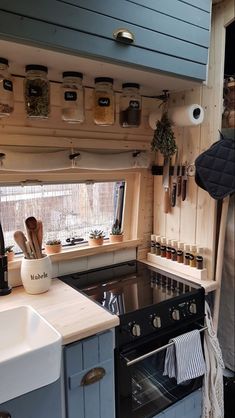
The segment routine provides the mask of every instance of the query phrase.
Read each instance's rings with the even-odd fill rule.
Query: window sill
[[[51,261],[54,262],[64,261],[71,260],[79,258],[116,251],[127,248],[136,247],[142,244],[142,239],[135,239],[131,240],[127,240],[119,243],[115,243],[105,242],[102,246],[92,247],[87,245],[81,247],[81,246],[74,248],[69,248],[63,249],[61,253],[53,254],[50,255]],[[8,271],[13,270],[19,268],[21,264],[22,257],[20,256],[13,261],[8,263]]]

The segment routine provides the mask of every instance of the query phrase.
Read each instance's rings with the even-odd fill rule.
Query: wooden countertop
[[[49,291],[38,295],[33,295],[27,294],[22,286],[14,288],[11,294],[0,298],[0,311],[22,305],[30,305],[48,321],[62,336],[62,343],[66,344],[74,342],[119,325],[119,316],[113,315],[87,297],[72,288],[64,283],[57,279],[53,279]]]

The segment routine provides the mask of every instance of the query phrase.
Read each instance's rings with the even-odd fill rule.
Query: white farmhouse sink
[[[21,395],[49,384],[57,380],[60,376],[61,356],[61,335],[41,316],[30,306],[22,306],[0,312],[1,335],[0,336],[0,404]]]

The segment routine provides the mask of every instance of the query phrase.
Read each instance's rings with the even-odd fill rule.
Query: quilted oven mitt
[[[198,156],[195,162],[196,171],[195,178],[197,185],[207,191],[211,197],[217,200],[222,199],[228,195],[231,195],[235,190],[235,139],[230,138],[226,138],[220,133],[220,140],[216,142],[207,150]]]

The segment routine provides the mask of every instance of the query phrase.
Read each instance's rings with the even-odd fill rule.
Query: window
[[[121,181],[105,181],[101,182],[52,184],[15,186],[0,186],[0,218],[4,234],[6,246],[14,244],[13,234],[17,230],[25,230],[24,222],[27,217],[32,216],[43,221],[44,241],[57,238],[61,239],[63,245],[66,245],[66,239],[74,237],[80,237],[87,241],[91,229],[101,229],[107,238],[115,220],[117,219],[121,227],[123,209],[125,182]],[[15,244],[15,252],[19,251]]]

